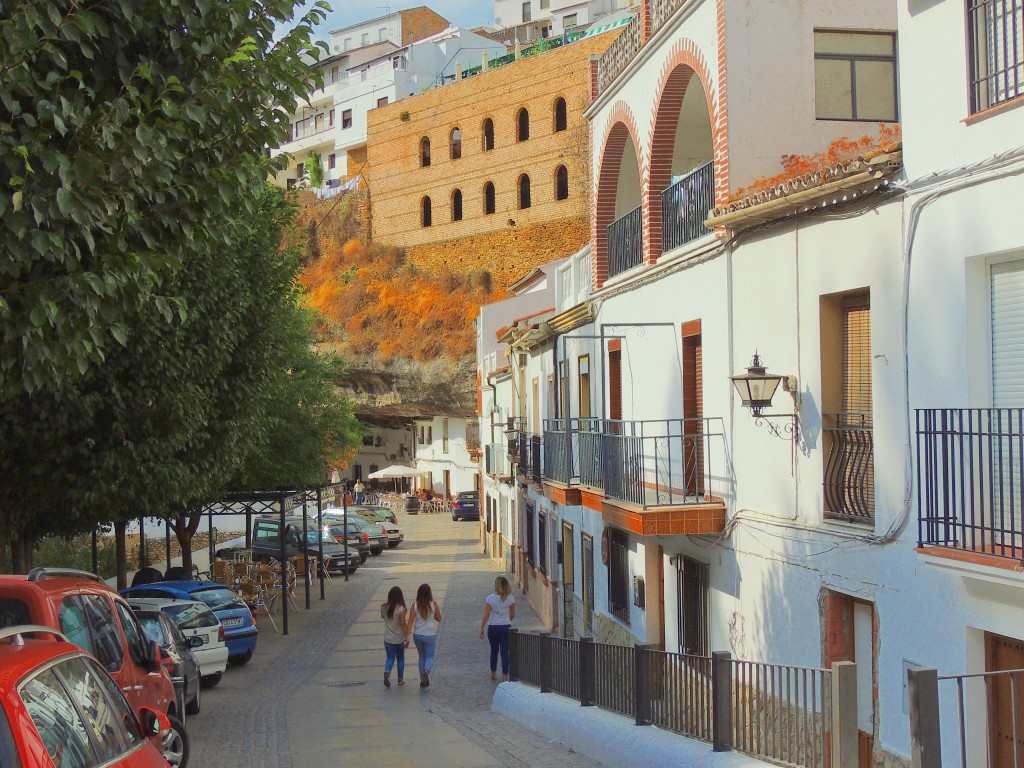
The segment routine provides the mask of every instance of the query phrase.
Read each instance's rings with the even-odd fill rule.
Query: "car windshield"
[[[135,612],[145,634],[148,639],[157,643],[161,646],[165,646],[169,644],[169,638],[166,637],[163,627],[159,620],[158,614],[151,612]]]
[[[200,603],[190,603],[192,604],[171,605],[162,608],[163,612],[167,614],[180,629],[198,629],[215,625],[219,622],[208,606]]]
[[[242,605],[241,601],[236,598],[231,591],[224,587],[212,587],[194,591],[189,596],[205,604],[212,610],[217,610],[227,608],[238,607]]]
[[[479,493],[475,491],[471,492],[460,492],[457,497],[458,499],[475,500],[479,500]]]

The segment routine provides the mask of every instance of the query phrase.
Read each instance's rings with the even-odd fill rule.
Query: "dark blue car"
[[[479,492],[475,491],[465,491],[458,493],[451,506],[452,512],[452,520],[468,519],[479,520],[480,513],[479,506]]]
[[[195,600],[205,603],[220,620],[224,628],[224,635],[229,654],[228,660],[230,664],[242,665],[250,660],[257,643],[258,629],[246,604],[224,585],[210,581],[161,581],[120,590],[124,597],[171,598]]]

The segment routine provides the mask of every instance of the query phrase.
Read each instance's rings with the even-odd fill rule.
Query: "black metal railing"
[[[649,421],[607,421],[603,423],[602,450],[604,489],[607,496],[644,507],[675,506],[703,503],[713,496],[715,490],[712,486],[716,469],[712,466],[715,454],[708,448],[711,439],[723,439],[722,432],[712,432],[711,419],[673,419]]]
[[[597,643],[590,638],[570,639],[512,631],[510,646],[510,679],[539,687],[542,692],[556,692],[581,702],[633,718],[638,725],[653,724],[667,730],[712,744],[717,752],[735,749],[786,765],[804,768],[825,768],[825,752],[833,731],[831,671],[817,668],[733,660],[728,652],[718,652],[709,657],[659,651],[644,645],[626,646]]]
[[[600,420],[595,418],[572,418],[568,419],[547,419],[544,424],[543,473],[545,480],[561,483],[566,485],[583,484],[602,488],[600,461]]]
[[[566,419],[550,419],[545,421],[545,427],[543,435],[544,449],[544,455],[543,476],[545,480],[568,485],[574,473],[574,457],[570,451],[569,433],[566,429]]]
[[[1024,560],[1024,526],[1021,521],[1024,504],[1024,408],[987,409],[920,409],[916,411],[919,542],[921,546],[938,546]]]
[[[826,516],[858,522],[872,522],[874,518],[874,475],[872,418],[870,413],[859,412],[823,413],[825,444],[828,448],[824,476],[824,508]]]
[[[530,475],[534,482],[539,483],[543,480],[542,468],[543,446],[543,440],[542,435],[534,434],[530,436],[530,461],[528,466]]]
[[[598,419],[577,419],[579,425],[577,433],[577,437],[579,448],[579,481],[581,485],[599,489],[604,489],[604,467],[602,453],[602,422]]]
[[[662,230],[662,251],[667,252],[712,232],[703,224],[714,203],[714,182],[713,163],[709,162],[695,170],[676,183],[661,192]]]
[[[528,434],[524,432],[520,432],[517,440],[516,461],[519,465],[521,474],[526,474],[531,463],[530,454],[531,443]]]
[[[976,113],[1021,96],[1024,92],[1024,49],[1021,45],[1021,37],[1024,26],[1024,10],[1016,0],[969,0],[968,7],[970,58],[971,112]]]
[[[607,228],[608,256],[608,276],[612,277],[627,270],[638,266],[642,263],[643,241],[642,210],[638,207],[610,224]]]

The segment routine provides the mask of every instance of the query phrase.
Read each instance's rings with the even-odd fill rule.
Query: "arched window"
[[[459,128],[454,128],[451,133],[450,140],[450,155],[452,160],[460,159],[461,155],[461,132]]]
[[[483,151],[489,151],[494,149],[494,127],[493,120],[489,118],[484,120],[482,128],[482,147]]]
[[[529,121],[529,114],[526,108],[521,108],[517,114],[517,141],[522,142],[528,140],[530,128]]]
[[[557,167],[555,174],[555,200],[563,200],[567,199],[569,195],[568,172],[566,166],[562,165]]]
[[[531,207],[530,179],[528,175],[524,174],[519,178],[518,185],[518,189],[519,209],[526,209]]]
[[[452,219],[453,222],[462,220],[463,216],[463,203],[462,194],[459,189],[455,189],[452,193],[451,201]]]
[[[421,201],[421,223],[423,227],[430,227],[432,223],[432,211],[431,200],[429,196],[424,196]]]
[[[420,155],[421,167],[427,167],[431,165],[430,150],[430,141],[428,137],[425,136],[421,138],[420,145]]]
[[[559,97],[554,101],[554,132],[559,132],[567,129],[567,110],[565,98]]]
[[[496,209],[495,192],[495,188],[493,182],[486,182],[483,189],[483,211],[485,215],[494,214]]]

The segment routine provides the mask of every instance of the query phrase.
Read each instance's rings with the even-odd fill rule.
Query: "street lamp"
[[[747,373],[730,377],[741,399],[741,405],[750,409],[753,416],[760,417],[764,409],[771,406],[773,397],[783,377],[768,374],[766,367],[762,365],[759,356],[756,351],[751,364],[747,369]]]

